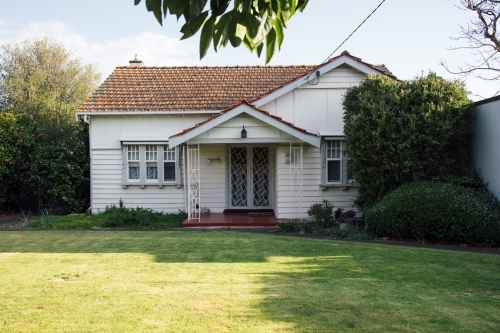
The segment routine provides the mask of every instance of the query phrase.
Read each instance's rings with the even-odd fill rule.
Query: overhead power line
[[[386,0],[382,0],[380,4],[364,19],[348,37],[331,53],[322,63],[316,66],[316,68],[318,68],[322,65],[341,47],[367,20],[371,17]],[[308,75],[307,79],[307,81],[314,71],[314,70]]]

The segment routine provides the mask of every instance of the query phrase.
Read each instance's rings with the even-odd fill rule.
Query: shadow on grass
[[[221,264],[271,263],[267,265],[248,266],[237,273],[246,277],[261,288],[257,290],[262,296],[254,306],[266,321],[289,323],[290,331],[320,332],[345,331],[414,331],[491,332],[500,331],[500,257],[491,255],[349,243],[225,232],[144,232],[35,231],[0,233],[0,253],[141,253],[150,255],[159,263],[214,263]],[[232,266],[225,265],[226,269],[241,269],[242,265]]]

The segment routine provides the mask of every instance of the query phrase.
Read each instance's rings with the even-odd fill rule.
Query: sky
[[[264,54],[260,59],[242,46],[236,49],[229,45],[216,53],[211,49],[205,58],[200,60],[198,51],[199,33],[190,39],[180,41],[182,23],[172,16],[168,16],[162,28],[151,13],[146,11],[144,0],[136,7],[133,0],[93,0],[79,1],[57,0],[25,0],[21,2],[0,0],[0,45],[49,36],[64,44],[85,64],[94,63],[105,79],[118,66],[128,65],[128,61],[134,58],[135,54],[149,66],[213,66],[264,65]],[[384,64],[400,79],[409,79],[433,71],[447,79],[455,79],[460,77],[449,73],[439,64],[440,60],[445,60],[452,69],[467,62],[475,62],[471,50],[450,50],[450,48],[464,45],[450,39],[459,35],[460,27],[474,17],[473,13],[456,8],[460,0],[387,0],[377,11],[334,55],[338,55],[345,50],[369,63]],[[305,12],[296,14],[291,20],[287,29],[281,51],[276,54],[269,65],[311,64],[321,64],[382,0],[339,1],[335,0],[310,0]],[[476,100],[490,97],[500,89],[500,85],[468,76],[465,80],[471,99]]]

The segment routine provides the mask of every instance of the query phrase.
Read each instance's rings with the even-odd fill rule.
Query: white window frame
[[[139,185],[143,188],[152,185],[156,185],[161,188],[165,185],[174,185],[180,188],[182,184],[181,177],[181,169],[180,154],[182,147],[178,146],[173,148],[174,160],[164,161],[164,149],[168,147],[168,142],[122,142],[123,164],[122,187],[126,188],[131,185]],[[164,162],[173,162],[175,163],[175,179],[164,181]],[[130,162],[138,164],[140,169],[140,175],[139,179],[128,179]],[[147,167],[152,165],[155,164],[157,168],[157,179],[147,179]],[[134,159],[129,161],[129,147],[138,147],[139,160]],[[133,150],[134,154],[137,154],[137,150]],[[171,152],[169,158],[173,158]],[[136,155],[132,156],[136,159]]]
[[[357,186],[355,179],[347,179],[348,175],[347,168],[349,158],[345,151],[346,147],[346,143],[343,137],[322,137],[321,146],[321,157],[322,161],[321,176],[321,182],[320,186],[323,190],[329,187],[342,187],[346,189],[351,186]],[[340,160],[340,182],[328,182],[328,160]],[[328,157],[328,142],[332,141],[340,142],[340,158],[334,157]]]
[[[140,163],[140,146],[138,145],[128,145],[126,148],[126,176],[127,182],[132,183],[140,183],[141,179],[140,180],[141,168],[142,170]],[[139,178],[137,179],[133,179],[129,178],[130,172],[130,168],[131,166],[135,167],[139,166]],[[133,148],[135,149],[130,149]]]
[[[163,146],[163,161],[162,165],[163,169],[163,173],[164,173],[166,163],[174,163],[174,167],[177,167],[178,165],[177,147],[170,149],[168,144]],[[173,180],[165,180],[165,174],[163,174],[163,182],[166,183],[172,183],[176,181],[177,176],[177,172],[175,172],[175,176]]]
[[[145,162],[146,182],[149,183],[158,183],[159,174],[158,155],[158,145],[148,144],[146,145],[145,146]],[[148,178],[148,168],[151,167],[156,167],[157,171],[156,172],[156,178]]]
[[[343,174],[343,155],[342,142],[339,140],[326,140],[325,143],[326,155],[325,157],[326,161],[325,165],[326,179],[326,184],[342,184]],[[331,182],[328,178],[328,167],[329,161],[339,161],[339,179]]]

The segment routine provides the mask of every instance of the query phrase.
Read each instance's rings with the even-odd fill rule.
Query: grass
[[[500,255],[495,255],[305,239],[281,236],[216,231],[212,232],[138,232],[52,231],[7,231],[0,234],[0,332],[7,332],[500,332]]]

